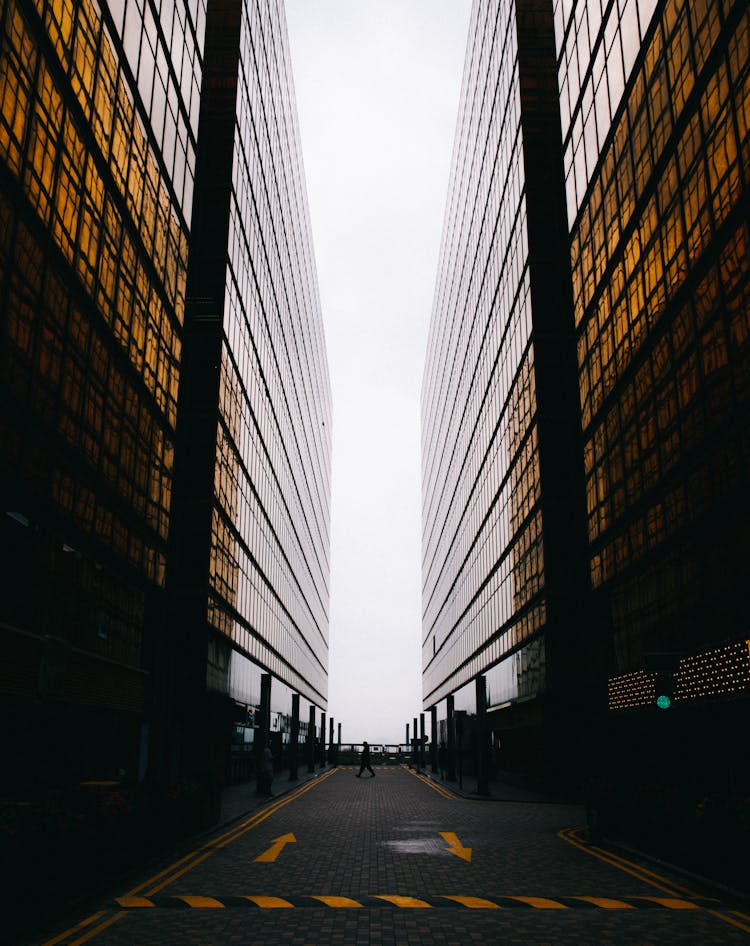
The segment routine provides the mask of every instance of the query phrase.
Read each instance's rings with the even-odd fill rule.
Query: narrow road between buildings
[[[748,943],[750,915],[683,883],[584,842],[580,828],[582,811],[574,806],[536,803],[475,801],[458,798],[441,785],[402,767],[375,767],[376,777],[356,778],[356,769],[337,768],[262,807],[202,842],[196,849],[113,897],[66,930],[53,931],[33,943],[48,946],[162,946],[166,944],[233,944],[309,946],[461,946],[478,940],[488,944],[701,944]]]

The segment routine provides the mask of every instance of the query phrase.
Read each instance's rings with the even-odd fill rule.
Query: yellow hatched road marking
[[[432,905],[421,899],[404,896],[394,895],[375,895],[375,899],[380,899],[391,903],[396,906],[404,908],[431,908]]]
[[[330,907],[341,908],[361,908],[364,906],[359,902],[348,897],[334,896],[314,896],[313,899],[317,900]]]
[[[514,896],[509,898],[521,902],[526,903],[536,908],[543,909],[569,909],[566,905],[562,904],[555,900],[546,898],[536,897]]]
[[[499,905],[489,900],[481,898],[469,896],[464,896],[446,895],[444,899],[452,900],[466,907],[473,909],[502,909]]]
[[[123,908],[152,908],[156,905],[149,899],[141,896],[125,896],[116,898],[116,902]]]
[[[278,908],[285,909],[294,908],[294,905],[288,901],[281,898],[269,896],[255,896],[251,895],[246,897],[246,898],[260,907],[273,909]]]
[[[177,899],[181,900],[191,907],[196,908],[224,908],[224,904],[215,898],[203,896],[191,895],[178,895]]]
[[[605,909],[635,909],[632,905],[616,899],[600,897],[585,896],[581,896],[574,899],[588,902]]]

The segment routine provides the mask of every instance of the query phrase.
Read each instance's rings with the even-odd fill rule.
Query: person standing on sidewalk
[[[370,752],[368,742],[364,741],[360,760],[361,764],[359,772],[357,773],[357,777],[361,777],[364,770],[367,769],[370,773],[371,777],[375,777],[375,774],[370,764]]]

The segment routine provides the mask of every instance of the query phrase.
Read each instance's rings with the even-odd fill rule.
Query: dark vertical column
[[[340,721],[337,725],[337,738],[335,759],[335,763],[338,764],[341,746],[342,723],[341,725]]]
[[[463,789],[464,747],[464,737],[466,733],[466,718],[467,714],[465,710],[454,711],[454,717],[456,733],[457,777],[458,775],[459,788]]]
[[[454,700],[453,695],[449,695],[446,699],[447,705],[447,724],[446,769],[446,778],[449,780],[455,780],[456,776],[456,758],[455,725]]]
[[[578,781],[578,769],[592,749],[591,725],[597,715],[606,714],[608,639],[601,626],[594,627],[590,616],[589,573],[580,406],[568,230],[552,3],[547,0],[519,0],[516,6],[520,92],[534,354],[534,372],[537,412],[540,494],[543,527],[546,612],[545,638],[546,680],[544,733],[547,773],[556,781]]]
[[[475,679],[476,695],[476,722],[477,754],[477,793],[484,795],[489,794],[488,779],[488,753],[486,723],[486,679],[485,675],[480,675]]]
[[[308,773],[314,772],[315,764],[315,719],[316,715],[315,706],[311,705],[309,711],[309,716],[307,740],[307,753]]]
[[[425,738],[426,734],[425,727],[425,714],[420,712],[420,742],[419,746],[420,764],[420,769],[425,768]]]
[[[407,752],[410,742],[410,724],[406,722],[405,731],[405,744],[407,747]]]
[[[413,764],[416,768],[418,772],[420,768],[419,761],[418,727],[417,717],[413,717],[412,749],[412,758]]]
[[[433,773],[438,773],[438,740],[437,707],[433,706],[430,710],[431,723],[430,746],[430,766]]]
[[[242,9],[239,0],[215,0],[207,14],[199,124],[201,143],[198,147],[188,267],[177,418],[166,585],[169,602],[163,626],[154,629],[151,710],[154,719],[151,774],[157,782],[185,777],[196,779],[214,799],[212,817],[219,818],[218,788],[225,775],[226,761],[218,750],[223,740],[227,746],[232,707],[229,695],[206,692],[207,642],[210,632],[207,617],[222,334]],[[215,647],[229,649],[229,642],[218,638]]]
[[[321,737],[320,735],[321,742],[318,760],[321,767],[325,765],[326,750],[325,748],[326,740],[326,713],[322,711],[321,716]]]
[[[292,714],[289,755],[289,776],[290,780],[296,780],[298,777],[298,746],[300,722],[300,695],[296,693],[292,695]]]
[[[329,729],[328,752],[328,761],[333,765],[335,752],[334,749],[334,717],[329,717]]]
[[[262,774],[263,768],[263,753],[269,744],[271,701],[271,684],[272,678],[270,674],[261,674],[260,724],[256,734],[255,749],[257,786],[259,792],[267,792],[267,787],[264,783]]]

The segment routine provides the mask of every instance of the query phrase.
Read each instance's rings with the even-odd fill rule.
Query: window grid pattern
[[[422,392],[423,536],[423,700],[430,706],[494,663],[544,625],[545,611],[532,336],[515,6],[514,2],[475,2],[473,9]]]
[[[247,1],[243,11],[224,317],[224,324],[210,586],[209,621],[240,649],[317,705],[325,706],[327,691],[331,398],[306,196],[283,4]]]
[[[722,27],[723,14],[719,5],[669,2],[636,71],[626,104],[604,153],[587,202],[571,238],[578,350],[592,580],[598,587],[708,513],[711,507],[747,481],[747,442],[738,419],[748,400],[748,314],[750,297],[747,224],[739,210],[748,175],[750,75],[747,56],[750,14],[735,17],[732,28]]]
[[[652,21],[657,0],[556,0],[554,10],[556,40],[568,216],[571,227],[582,204],[601,151],[619,107],[627,84]]]
[[[0,291],[4,312],[2,351],[4,380],[11,395],[29,411],[34,435],[3,422],[4,455],[10,467],[19,470],[74,521],[153,581],[163,584],[171,492],[172,461],[187,257],[187,224],[161,154],[153,148],[154,131],[143,118],[143,109],[116,38],[95,4],[12,0],[3,6],[0,37],[0,153],[12,192],[0,198],[4,240],[0,252]],[[49,433],[61,445],[52,451],[42,442]]]

